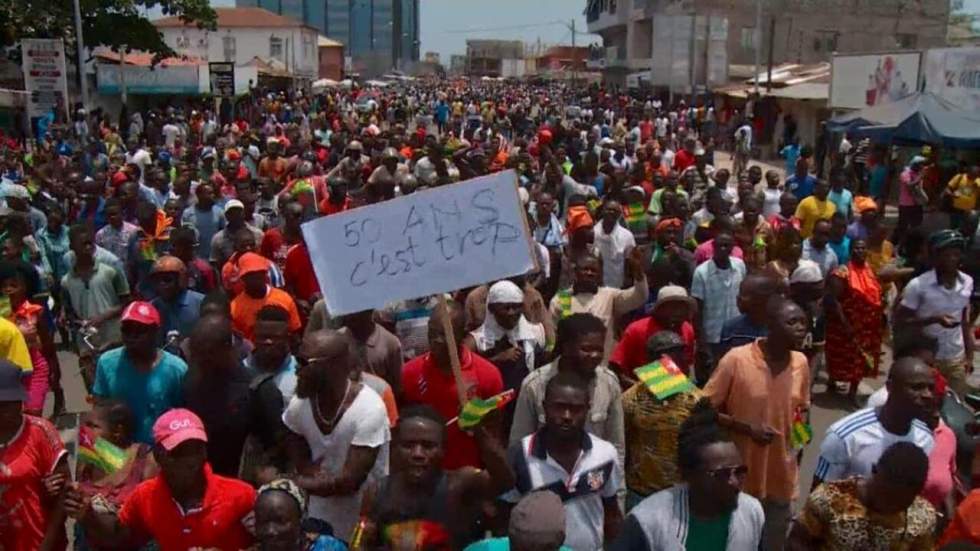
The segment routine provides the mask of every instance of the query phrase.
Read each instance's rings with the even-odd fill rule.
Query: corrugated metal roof
[[[789,99],[808,100],[827,100],[829,97],[829,83],[808,82],[772,90],[768,95],[773,97]]]
[[[319,34],[317,43],[318,47],[341,47],[345,46],[340,42]]]

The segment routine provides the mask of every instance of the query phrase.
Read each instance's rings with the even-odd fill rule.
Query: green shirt
[[[715,551],[726,548],[731,517],[731,512],[714,519],[705,521],[697,518],[692,515],[690,519],[686,544],[686,551]]]

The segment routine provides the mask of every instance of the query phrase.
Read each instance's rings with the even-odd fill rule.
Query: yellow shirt
[[[4,318],[0,318],[0,356],[16,365],[25,373],[29,373],[33,371],[33,366],[25,339],[15,324]]]
[[[823,201],[818,200],[816,197],[811,195],[799,203],[795,216],[801,221],[801,234],[802,238],[807,239],[812,235],[814,226],[818,220],[824,219],[829,220],[835,212],[836,208],[835,204],[828,199]]]
[[[953,199],[953,207],[958,210],[970,212],[976,207],[977,197],[980,192],[980,179],[975,179],[971,180],[967,174],[956,174],[947,185],[948,190],[952,193]]]

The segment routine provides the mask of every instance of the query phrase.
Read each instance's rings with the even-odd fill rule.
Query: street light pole
[[[88,94],[84,72],[84,46],[82,22],[79,0],[74,0],[73,2],[76,31],[77,64],[79,76],[79,83],[82,105],[86,110],[88,107]],[[69,113],[65,115],[71,116]]]

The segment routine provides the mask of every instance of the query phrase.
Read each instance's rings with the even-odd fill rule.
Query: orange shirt
[[[244,292],[235,297],[231,304],[231,316],[234,329],[239,332],[250,341],[254,340],[253,331],[258,311],[270,303],[284,308],[289,314],[288,326],[291,333],[301,330],[301,322],[297,308],[291,296],[284,291],[268,286],[266,296],[260,299],[254,298]]]
[[[704,388],[704,393],[718,411],[730,415],[739,421],[755,425],[764,424],[773,428],[778,434],[769,445],[759,445],[747,435],[733,432],[732,437],[749,469],[743,491],[761,500],[766,499],[789,501],[796,497],[798,474],[797,455],[790,442],[791,427],[796,412],[809,409],[810,402],[808,361],[802,353],[792,352],[789,366],[775,378],[765,362],[758,340],[747,345],[734,348],[723,357]]]

